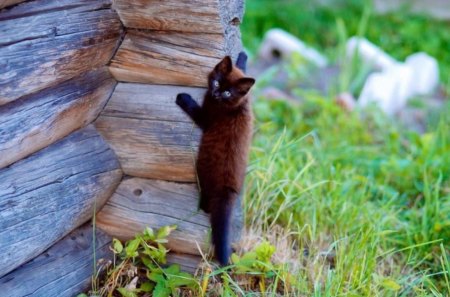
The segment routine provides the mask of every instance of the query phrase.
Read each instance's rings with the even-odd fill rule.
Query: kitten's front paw
[[[185,93],[179,93],[176,98],[176,104],[180,106],[180,107],[184,107],[188,106],[191,99],[191,96],[189,94]]]

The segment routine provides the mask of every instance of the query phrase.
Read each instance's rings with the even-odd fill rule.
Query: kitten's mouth
[[[220,94],[214,94],[213,92],[212,96],[215,100],[220,101],[222,101],[222,96],[221,98]]]

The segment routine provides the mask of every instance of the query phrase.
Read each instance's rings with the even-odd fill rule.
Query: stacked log
[[[74,2],[70,0],[0,0],[0,151],[0,248],[3,252],[0,261],[0,290],[11,296],[72,296],[88,287],[94,269],[93,258],[107,257],[107,248],[112,236],[122,239],[132,238],[147,226],[157,228],[166,225],[178,225],[169,238],[170,260],[179,263],[185,270],[194,271],[200,259],[199,255],[208,248],[209,217],[197,209],[198,193],[194,163],[201,132],[174,103],[177,93],[187,92],[200,102],[205,90],[207,74],[225,54],[236,58],[242,48],[238,26],[243,15],[243,0],[114,0],[83,0]],[[96,238],[88,222],[95,214],[99,229]]]
[[[109,66],[110,71],[119,82],[110,100],[95,123],[98,130],[105,137],[117,154],[125,173],[132,178],[123,181],[113,196],[98,215],[98,226],[113,236],[125,239],[130,238],[149,224],[155,227],[175,223],[178,227],[169,239],[169,246],[172,252],[196,257],[200,262],[200,255],[208,246],[209,221],[206,215],[198,210],[198,191],[194,164],[201,132],[174,102],[178,93],[187,92],[200,103],[204,94],[208,74],[225,55],[230,55],[235,59],[242,48],[238,26],[243,15],[243,0],[213,0],[166,0],[163,4],[156,0],[116,0],[113,5],[127,29],[124,39]],[[241,221],[241,216],[235,219]]]
[[[77,1],[75,5],[72,0],[48,1],[37,0],[20,4],[10,9],[3,9],[0,14],[0,70],[0,105],[10,102],[27,95],[57,84],[107,64],[111,58],[120,40],[121,25],[116,13],[110,7],[109,0],[85,0]]]
[[[93,248],[93,229],[85,225],[113,194],[123,175],[118,158],[91,123],[98,117],[112,93],[117,83],[106,67],[121,41],[122,29],[119,17],[112,9],[109,0],[85,0],[74,2],[69,0],[33,1],[21,1],[7,0],[0,2],[0,8],[17,4],[0,10],[0,130],[0,251],[0,291],[7,296],[71,296],[88,288],[94,271],[93,258],[94,252],[99,257],[108,257],[107,247],[110,237],[99,233],[96,239],[96,249]]]

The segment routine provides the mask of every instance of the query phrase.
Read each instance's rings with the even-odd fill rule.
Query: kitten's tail
[[[232,191],[228,191],[225,195],[227,197],[220,197],[220,198],[216,205],[211,205],[211,211],[210,216],[212,231],[212,242],[214,245],[215,252],[215,256],[219,263],[223,266],[227,265],[228,263],[231,252],[230,234],[231,226],[231,221],[233,206],[235,199],[236,194]]]

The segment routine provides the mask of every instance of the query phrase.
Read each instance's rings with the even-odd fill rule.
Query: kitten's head
[[[238,106],[255,82],[254,78],[246,77],[245,76],[242,71],[233,65],[230,57],[226,56],[223,60],[218,63],[208,77],[208,91],[211,98],[228,106]]]

